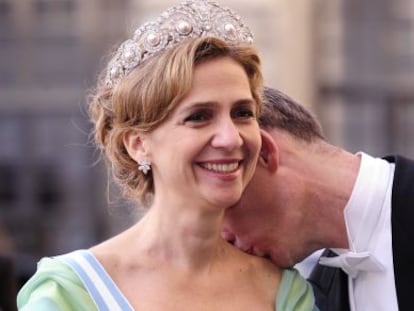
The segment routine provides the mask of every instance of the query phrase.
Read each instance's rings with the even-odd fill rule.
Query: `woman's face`
[[[226,207],[236,203],[254,173],[261,142],[258,124],[256,120],[256,103],[252,96],[247,75],[242,67],[229,57],[220,57],[200,63],[195,67],[191,89],[184,99],[180,102],[168,119],[144,138],[143,145],[147,148],[149,160],[151,160],[155,186],[155,202],[161,199],[161,202],[176,202],[182,199],[187,206],[192,206],[194,203]]]

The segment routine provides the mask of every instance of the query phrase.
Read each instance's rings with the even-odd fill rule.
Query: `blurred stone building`
[[[30,274],[40,256],[56,254],[91,245],[117,232],[134,221],[135,214],[115,197],[111,197],[108,205],[107,176],[102,161],[97,163],[99,156],[89,141],[89,125],[86,115],[85,101],[88,89],[92,87],[97,73],[105,64],[104,55],[126,38],[138,24],[157,14],[175,0],[0,0],[0,224],[12,239],[20,274]],[[397,152],[414,157],[414,143],[410,137],[414,131],[414,8],[411,0],[315,0],[311,1],[295,0],[224,0],[220,2],[234,8],[252,29],[262,56],[267,84],[281,89],[314,111],[321,120],[330,140],[353,151],[364,150],[375,155]]]
[[[23,278],[32,273],[36,262],[41,256],[61,253],[75,248],[86,247],[117,231],[131,220],[129,214],[124,214],[122,222],[114,207],[114,212],[108,209],[106,190],[107,179],[105,170],[101,162],[96,164],[99,156],[90,142],[85,103],[88,88],[92,86],[98,69],[102,66],[101,58],[105,51],[124,36],[126,15],[130,5],[129,1],[26,0],[0,0],[0,224],[11,237],[17,261],[18,274]]]
[[[330,139],[335,142],[353,151],[365,150],[375,155],[394,153],[414,157],[414,141],[411,136],[414,131],[414,2],[409,0],[328,0],[320,2],[314,7],[315,35],[314,45],[316,89],[314,106]]]

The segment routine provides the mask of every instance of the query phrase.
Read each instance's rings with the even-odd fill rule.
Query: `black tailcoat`
[[[414,284],[414,161],[400,156],[390,156],[383,158],[389,162],[395,163],[395,169],[392,192],[391,213],[393,257],[396,290],[399,309],[401,311],[414,310],[414,296],[413,292]],[[335,268],[324,266],[318,264],[311,273],[309,280],[313,287],[316,298],[316,302],[321,311],[342,311],[349,310],[348,283],[348,276],[339,268]],[[322,256],[334,256],[333,252],[326,250]]]

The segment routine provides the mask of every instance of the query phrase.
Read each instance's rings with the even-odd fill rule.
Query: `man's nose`
[[[231,150],[239,147],[243,144],[243,140],[240,134],[240,131],[238,127],[231,118],[225,118],[227,119],[220,120],[217,125],[216,130],[214,137],[212,141],[212,146],[218,148],[225,148]]]
[[[228,231],[224,230],[222,230],[221,233],[221,237],[228,242],[232,243],[233,244],[236,238],[234,234]]]
[[[239,239],[238,240],[237,236],[233,244],[239,249],[245,252],[250,251],[250,245],[244,241]]]

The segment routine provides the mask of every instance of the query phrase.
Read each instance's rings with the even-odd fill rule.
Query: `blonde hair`
[[[153,177],[151,173],[144,175],[138,170],[137,163],[128,154],[123,142],[124,135],[133,128],[137,130],[147,132],[153,130],[164,121],[189,91],[191,87],[194,66],[206,60],[218,57],[230,57],[242,66],[247,74],[253,98],[257,103],[258,113],[261,107],[262,77],[259,57],[256,50],[250,45],[230,45],[221,39],[213,38],[198,38],[187,40],[174,47],[156,55],[137,67],[114,88],[109,87],[104,84],[104,79],[99,80],[97,89],[90,100],[89,107],[90,118],[94,125],[93,132],[96,144],[105,154],[113,176],[120,186],[125,196],[136,200],[143,205],[148,205],[150,201],[148,194],[154,194]]]

